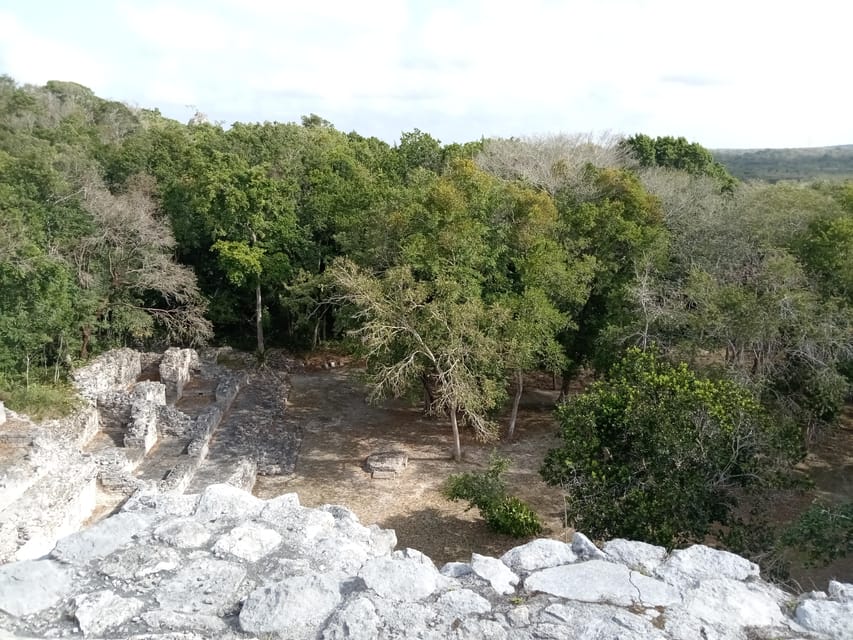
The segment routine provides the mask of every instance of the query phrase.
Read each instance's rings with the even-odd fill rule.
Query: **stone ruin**
[[[184,491],[206,455],[209,439],[247,377],[202,361],[194,350],[172,348],[162,354],[142,353],[129,349],[113,350],[73,373],[73,382],[82,399],[80,408],[68,418],[37,424],[9,410],[0,411],[0,534],[0,562],[35,558],[47,553],[59,538],[77,530],[100,510],[112,508],[139,490]],[[192,378],[207,380],[212,391],[203,410],[188,413],[178,408]],[[164,455],[171,447],[173,456]]]
[[[118,514],[60,540],[45,558],[0,565],[0,638],[65,637],[80,633],[85,637],[143,640],[250,639],[372,639],[381,638],[540,640],[574,638],[589,640],[686,640],[853,639],[853,584],[830,582],[827,592],[813,592],[797,597],[761,580],[757,566],[734,554],[699,545],[672,552],[641,542],[614,539],[599,549],[580,533],[569,543],[541,538],[515,548],[498,558],[473,554],[469,562],[453,562],[438,569],[428,557],[413,549],[397,550],[393,531],[363,526],[347,508],[327,505],[316,509],[302,507],[294,493],[263,501],[233,486],[218,483],[197,494],[137,492]]]
[[[0,551],[0,607],[0,640],[72,636],[143,640],[193,640],[203,638],[439,638],[684,640],[849,639],[853,637],[853,585],[831,581],[827,590],[796,596],[761,580],[757,566],[736,555],[699,545],[672,552],[640,542],[612,540],[599,549],[580,533],[570,543],[537,539],[495,558],[473,554],[469,563],[452,562],[438,569],[426,555],[412,549],[396,550],[395,532],[361,525],[352,512],[341,506],[302,507],[294,493],[263,501],[247,493],[261,467],[280,474],[290,467],[241,453],[233,465],[218,470],[228,483],[216,483],[200,469],[212,448],[211,435],[231,412],[248,375],[227,371],[187,349],[147,355],[124,349],[105,354],[74,375],[84,403],[71,417],[38,425],[0,406]],[[405,453],[380,452],[369,467],[376,473],[399,473],[405,468]],[[259,398],[274,397],[279,387],[270,386],[246,400],[252,413]],[[99,510],[124,504],[116,514],[98,521]],[[298,437],[284,432],[287,449],[298,449]],[[270,436],[266,420],[257,435]],[[224,437],[230,451],[241,443]]]

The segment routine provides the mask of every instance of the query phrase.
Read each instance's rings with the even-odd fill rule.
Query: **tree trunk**
[[[454,443],[453,459],[457,462],[461,462],[461,448],[456,408],[453,404],[450,408],[450,414]]]
[[[516,391],[513,403],[511,415],[507,435],[507,439],[510,440],[513,438],[516,424],[518,409],[523,390],[523,373],[519,370],[515,372],[516,384]]]
[[[260,282],[258,282],[256,286],[256,321],[257,343],[257,349],[259,354],[263,354],[265,350],[262,320],[262,299]]]
[[[81,329],[81,337],[82,339],[80,351],[80,356],[81,360],[86,360],[88,357],[89,349],[89,345],[91,337],[91,327],[87,326],[83,326]]]

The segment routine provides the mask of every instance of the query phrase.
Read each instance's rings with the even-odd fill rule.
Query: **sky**
[[[844,0],[520,0],[312,0],[297,2],[286,0],[83,0],[0,0],[0,72],[22,83],[43,84],[50,79],[74,81],[93,89],[99,96],[159,110],[165,115],[186,123],[197,110],[217,122],[298,121],[302,115],[317,113],[340,129],[395,142],[403,132],[421,129],[446,143],[500,137],[586,132],[683,136],[710,148],[802,147],[853,143],[853,85],[851,81],[853,4]]]

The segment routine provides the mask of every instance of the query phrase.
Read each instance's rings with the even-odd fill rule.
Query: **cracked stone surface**
[[[514,548],[501,559],[473,554],[469,563],[455,563],[439,572],[428,557],[414,549],[394,550],[394,534],[362,525],[348,509],[336,505],[308,510],[293,494],[263,501],[229,485],[212,485],[201,496],[139,495],[106,523],[59,542],[53,558],[0,565],[0,638],[63,637],[81,631],[85,637],[160,640],[211,638],[325,638],[522,639],[577,638],[635,640],[743,640],[748,637],[820,640],[850,640],[853,615],[853,585],[834,581],[823,591],[796,597],[760,579],[747,561],[697,545],[660,558],[659,550],[624,540],[602,552],[583,539],[572,547],[539,540]],[[654,576],[633,569],[644,564],[659,562]]]

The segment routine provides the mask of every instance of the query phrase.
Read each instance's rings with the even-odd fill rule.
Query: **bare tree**
[[[586,178],[586,166],[591,165],[597,167],[626,167],[636,165],[631,156],[620,144],[622,137],[605,132],[597,136],[590,133],[581,133],[533,137],[487,140],[476,161],[481,169],[505,179],[521,179],[553,195],[561,188],[568,187],[579,193],[583,193],[589,189]]]
[[[79,240],[71,253],[80,286],[89,290],[97,297],[96,315],[99,319],[113,313],[126,318],[125,330],[139,337],[150,334],[151,323],[161,326],[169,338],[189,343],[202,343],[212,335],[211,323],[204,317],[206,304],[198,290],[193,270],[174,262],[173,255],[175,241],[167,222],[157,217],[157,206],[153,198],[153,179],[148,176],[136,176],[130,180],[125,191],[117,195],[112,194],[95,175],[89,174],[82,179],[82,204],[93,217],[93,232]],[[87,346],[87,338],[84,334],[84,353]]]
[[[496,426],[488,417],[488,412],[495,407],[501,396],[503,380],[488,377],[481,366],[500,352],[494,337],[483,329],[489,325],[487,311],[479,300],[462,301],[444,298],[431,285],[414,281],[409,268],[401,267],[389,270],[381,279],[367,273],[345,258],[336,262],[330,270],[332,279],[340,290],[336,302],[352,304],[356,309],[354,316],[361,326],[351,332],[363,344],[372,384],[370,398],[374,400],[387,396],[400,397],[421,384],[425,375],[434,380],[432,411],[449,414],[453,436],[453,458],[461,460],[459,417],[463,417],[481,440],[493,440],[496,436]]]

